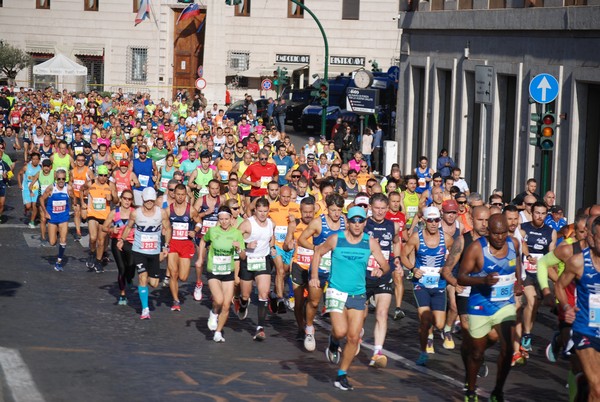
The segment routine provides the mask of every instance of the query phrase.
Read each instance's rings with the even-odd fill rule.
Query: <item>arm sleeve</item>
[[[549,288],[548,275],[548,267],[553,266],[558,264],[562,261],[555,256],[554,252],[550,252],[545,255],[537,261],[537,278],[541,289]]]

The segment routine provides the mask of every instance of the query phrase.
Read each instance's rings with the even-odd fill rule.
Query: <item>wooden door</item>
[[[205,29],[206,11],[202,10],[200,14],[192,18],[177,22],[182,10],[174,10],[174,30],[173,83],[172,94],[175,95],[177,89],[185,89],[192,97],[195,90],[195,82],[198,77],[197,72],[199,66],[203,64],[203,55],[205,35]]]

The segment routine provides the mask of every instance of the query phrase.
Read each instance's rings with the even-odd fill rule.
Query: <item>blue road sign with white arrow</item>
[[[549,103],[555,100],[558,94],[559,90],[559,85],[557,79],[553,76],[547,73],[543,73],[534,77],[531,81],[529,88],[529,92],[531,97],[535,102],[543,104]]]

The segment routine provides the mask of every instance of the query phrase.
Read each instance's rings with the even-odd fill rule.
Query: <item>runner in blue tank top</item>
[[[316,248],[311,265],[311,279],[309,283],[311,288],[319,288],[321,284],[319,277],[318,269],[323,256],[330,252],[332,257],[329,284],[326,295],[326,307],[331,316],[332,330],[329,340],[329,346],[326,350],[326,357],[331,363],[340,364],[334,386],[342,390],[349,390],[353,389],[347,378],[347,371],[351,364],[357,350],[364,319],[364,312],[366,300],[366,276],[367,264],[371,254],[380,266],[373,269],[372,276],[378,278],[389,272],[389,264],[382,252],[378,241],[364,232],[367,218],[366,211],[361,207],[352,207],[348,212],[348,228],[330,236],[326,241]],[[340,360],[339,342],[346,336],[347,342]]]
[[[346,230],[346,223],[342,211],[344,204],[344,198],[338,194],[330,194],[325,198],[327,214],[322,214],[314,218],[307,227],[301,234],[298,240],[298,246],[311,250],[322,244],[333,234]],[[316,346],[314,339],[314,319],[317,313],[320,301],[323,295],[323,289],[328,279],[331,266],[331,252],[322,256],[320,265],[318,267],[318,275],[320,282],[320,287],[313,287],[309,286],[309,299],[306,305],[306,329],[305,348],[309,351],[313,351]],[[308,240],[312,238],[312,242]]]
[[[565,311],[565,322],[573,324],[573,333],[572,338],[577,356],[580,361],[589,386],[589,400],[600,400],[600,216],[593,215],[588,218],[587,229],[587,243],[589,247],[583,249],[581,253],[569,259],[566,263],[565,271],[559,278],[555,288],[556,296]],[[565,289],[575,279],[577,295],[577,305],[575,309],[568,304],[568,299]]]
[[[465,401],[477,401],[476,388],[477,374],[483,361],[485,350],[499,339],[501,347],[498,359],[498,368],[495,387],[490,397],[493,401],[504,401],[503,388],[511,367],[512,355],[512,335],[516,322],[515,295],[519,296],[524,292],[521,276],[520,243],[508,235],[508,222],[505,215],[495,214],[489,217],[489,234],[473,242],[466,250],[459,269],[458,282],[460,286],[472,286],[469,301],[469,351],[466,357],[467,379]],[[493,337],[489,336],[492,331],[496,332]]]
[[[428,360],[428,353],[434,353],[432,325],[435,325],[439,330],[443,331],[446,319],[446,280],[441,277],[441,270],[444,266],[447,250],[451,248],[453,243],[453,238],[444,236],[444,232],[441,228],[441,218],[440,211],[435,207],[428,207],[423,212],[423,218],[425,222],[425,229],[413,233],[402,250],[401,255],[402,265],[413,273],[413,292],[417,305],[420,323],[419,336],[421,352],[417,361],[417,365],[425,365]]]

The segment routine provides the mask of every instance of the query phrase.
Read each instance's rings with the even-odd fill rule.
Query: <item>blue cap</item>
[[[354,206],[348,210],[348,214],[347,215],[348,219],[351,219],[356,217],[360,217],[366,220],[367,216],[365,211],[364,208],[358,206]]]

